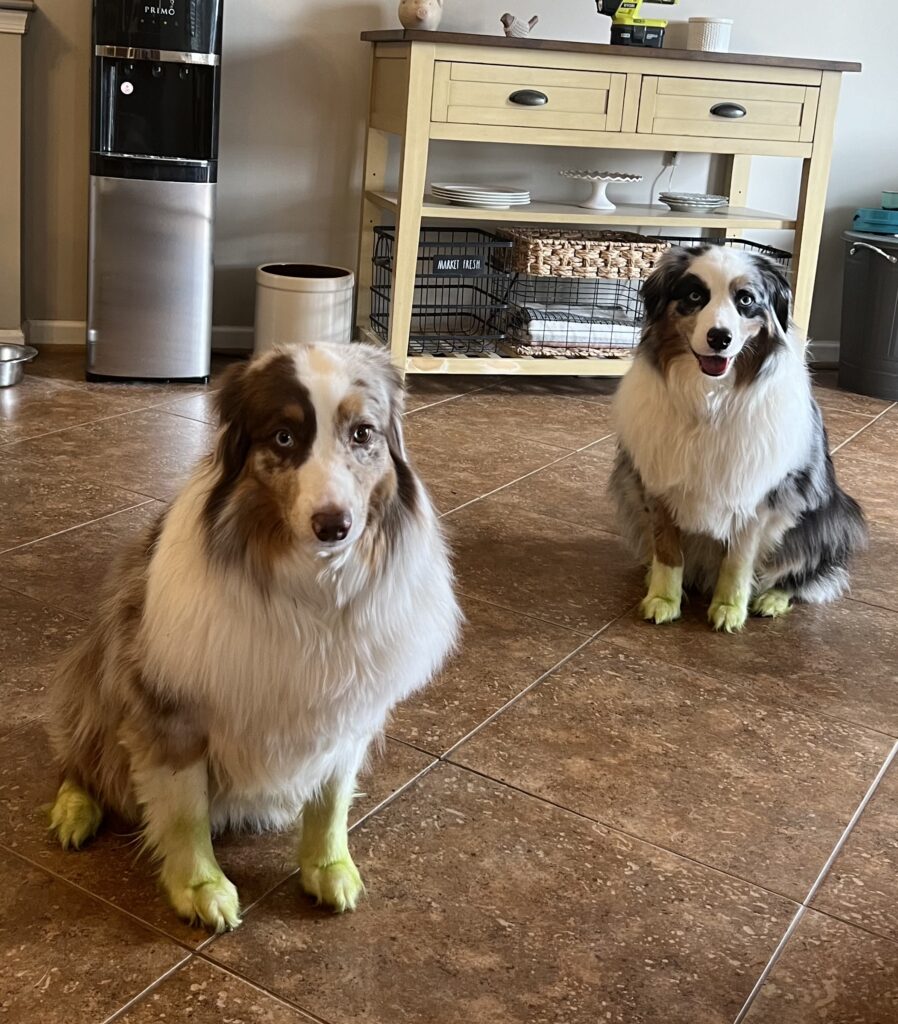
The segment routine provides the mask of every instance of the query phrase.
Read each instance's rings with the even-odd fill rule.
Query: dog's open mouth
[[[709,376],[716,377],[722,376],[728,368],[730,361],[727,357],[716,355],[699,355],[694,353],[704,374]]]

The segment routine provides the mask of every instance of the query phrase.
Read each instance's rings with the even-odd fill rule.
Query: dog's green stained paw
[[[759,616],[775,618],[785,615],[791,607],[789,594],[780,590],[772,589],[757,596],[754,601],[752,607],[753,613]]]
[[[748,610],[744,603],[738,602],[714,600],[709,608],[708,617],[715,630],[730,633],[738,632],[742,630],[748,618]]]
[[[304,862],[301,866],[301,883],[305,892],[315,898],[316,902],[326,904],[338,913],[354,910],[360,897],[365,890],[361,877],[352,859],[348,856],[324,865]]]
[[[55,833],[62,847],[78,849],[97,832],[102,819],[102,810],[100,806],[88,792],[70,780],[66,780],[61,785],[54,803],[50,811],[50,830]]]
[[[200,923],[220,933],[235,928],[241,923],[238,890],[223,873],[218,872],[215,877],[202,882],[180,886],[174,885],[167,885],[169,899],[179,916],[193,923]]]
[[[681,596],[669,597],[649,594],[641,603],[641,612],[644,619],[659,624],[672,622],[680,618],[681,612]]]

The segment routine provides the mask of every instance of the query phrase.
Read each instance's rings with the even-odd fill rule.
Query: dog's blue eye
[[[754,304],[754,299],[751,294],[746,292],[741,292],[738,297],[738,303],[743,306],[748,306]]]
[[[294,443],[294,439],[292,434],[289,430],[281,429],[275,435],[275,441],[277,445],[284,448],[288,448],[292,447]]]
[[[373,433],[373,427],[366,425],[360,425],[353,430],[352,437],[353,444],[364,445],[370,441]]]

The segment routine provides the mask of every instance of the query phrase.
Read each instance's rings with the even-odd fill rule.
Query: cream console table
[[[480,222],[608,227],[641,226],[663,232],[700,228],[733,237],[748,229],[794,229],[795,321],[806,331],[816,271],[841,74],[860,71],[860,64],[739,54],[645,49],[558,41],[400,30],[365,32],[361,38],[373,44],[358,274],[360,334],[368,337],[374,230],[385,210],[393,216],[396,228],[388,344],[395,363],[407,373],[527,373],[549,375],[618,375],[626,371],[627,360],[409,356],[408,347],[421,219],[463,223]],[[669,212],[652,205],[619,205],[613,212],[589,211],[573,205],[534,202],[531,206],[500,212],[458,207],[424,196],[430,140],[625,150],[689,151],[723,155],[730,205],[724,212],[697,215]],[[753,155],[801,158],[803,170],[796,217],[743,208]],[[385,190],[390,135],[400,136],[398,191]],[[519,105],[513,95],[523,90],[541,94],[540,105]]]

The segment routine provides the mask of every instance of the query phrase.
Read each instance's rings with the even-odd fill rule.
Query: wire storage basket
[[[512,242],[482,230],[424,227],[420,233],[408,350],[408,355],[495,355],[505,337],[505,324],[512,276],[502,268],[496,252],[510,247]],[[392,280],[395,245],[395,227],[376,227],[371,293],[371,328],[384,342],[388,339],[392,300]]]
[[[639,339],[643,310],[639,280],[574,277],[540,277],[518,274],[512,284],[510,307],[506,323],[507,338],[501,349],[508,355],[544,358],[629,358]]]
[[[787,251],[765,244],[742,238],[664,236],[662,240],[674,246],[690,247],[709,244],[731,247],[765,256],[782,266],[786,270],[791,270],[793,254]]]
[[[719,244],[765,255],[787,269],[791,266],[792,254],[771,246],[741,238],[656,237],[602,232],[577,233],[568,246],[542,232],[531,243],[525,231],[516,231],[516,247],[510,254],[500,253],[513,266],[520,266],[522,259],[547,272],[539,275],[519,273],[513,276],[505,332],[507,336],[499,349],[504,355],[540,358],[580,358],[631,359],[641,335],[644,307],[640,293],[643,282],[666,250],[673,246],[691,247],[701,244]],[[614,252],[616,241],[622,250]]]

